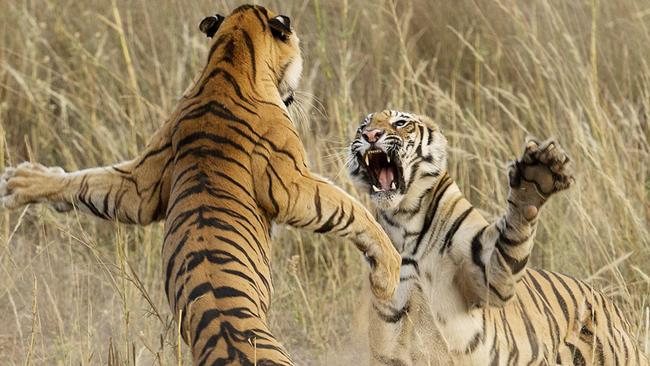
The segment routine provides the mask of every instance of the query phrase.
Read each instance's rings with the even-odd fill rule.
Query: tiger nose
[[[377,142],[380,137],[384,134],[384,130],[378,129],[374,129],[372,130],[364,131],[362,134],[364,139],[368,142],[373,143]]]

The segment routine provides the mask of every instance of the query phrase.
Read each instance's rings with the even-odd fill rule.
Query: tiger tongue
[[[380,188],[385,191],[389,191],[394,180],[394,178],[393,169],[389,168],[382,168],[379,170],[378,179],[379,183],[381,187]]]

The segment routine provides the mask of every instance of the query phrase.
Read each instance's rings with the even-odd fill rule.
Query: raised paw
[[[15,167],[11,167],[7,168],[0,178],[0,201],[5,208],[14,209],[30,203],[49,202],[54,203],[56,210],[65,210],[69,208],[65,205],[49,201],[49,198],[61,189],[62,178],[65,174],[64,169],[57,167],[46,167],[40,164],[25,162]]]
[[[545,141],[541,143],[533,139],[529,139],[526,143],[524,152],[521,158],[511,164],[509,170],[509,183],[511,188],[526,191],[519,193],[530,195],[538,195],[541,200],[540,204],[544,202],[548,197],[555,193],[568,188],[574,180],[568,168],[569,158],[565,151],[561,148],[557,142],[551,139]],[[534,189],[537,192],[530,192]]]

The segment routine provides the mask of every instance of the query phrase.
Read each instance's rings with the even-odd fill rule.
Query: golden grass
[[[445,130],[452,148],[451,171],[471,201],[493,216],[505,205],[505,163],[517,155],[526,136],[557,137],[573,158],[577,185],[552,201],[543,212],[533,264],[585,278],[616,300],[628,315],[640,343],[650,352],[650,159],[648,113],[650,106],[650,30],[650,1],[560,1],[471,0],[435,1],[291,0],[264,4],[291,16],[302,40],[306,67],[297,122],[314,168],[355,193],[344,172],[345,148],[355,127],[366,113],[388,107],[431,114]],[[0,1],[0,165],[32,160],[70,170],[112,163],[135,155],[168,114],[203,63],[208,42],[196,27],[203,16],[217,12],[224,14],[240,3],[229,1],[15,1]],[[180,345],[164,294],[160,253],[162,224],[141,228],[95,220],[85,215],[60,215],[45,207],[31,207],[21,212],[0,213],[0,363],[12,365],[137,365],[190,364],[186,347]],[[328,354],[360,353],[347,347],[352,316],[358,308],[364,265],[352,245],[287,229],[279,229],[274,244],[274,279],[273,328],[301,364],[321,364]]]

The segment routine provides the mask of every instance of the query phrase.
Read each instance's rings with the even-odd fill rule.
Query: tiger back
[[[370,278],[373,293],[379,298],[390,298],[396,287],[399,275],[400,257],[379,225],[362,205],[342,190],[308,169],[303,145],[286,111],[300,78],[302,63],[298,39],[287,16],[276,15],[260,6],[243,5],[226,17],[218,15],[206,17],[199,27],[211,40],[207,62],[196,82],[187,91],[172,115],[155,134],[143,152],[135,159],[110,166],[67,172],[59,168],[27,163],[7,169],[0,179],[0,196],[5,207],[16,208],[31,203],[48,203],[61,212],[76,208],[105,219],[144,225],[164,218],[163,267],[167,297],[173,313],[179,323],[182,337],[191,348],[195,365],[293,365],[291,358],[269,329],[268,314],[272,290],[270,225],[275,222],[319,233],[332,233],[351,240],[372,264]]]
[[[340,190],[308,170],[303,146],[287,113],[286,104],[290,103],[302,69],[298,40],[287,16],[275,16],[262,7],[246,6],[237,9],[227,18],[208,18],[201,27],[214,38],[203,75],[185,97],[171,135],[172,153],[174,157],[170,198],[166,216],[163,258],[166,265],[166,288],[170,305],[177,315],[185,339],[192,348],[196,364],[291,364],[291,359],[269,330],[267,318],[272,290],[271,275],[270,225],[273,221],[321,232],[332,232],[351,237],[361,249],[380,262],[374,274],[377,293],[384,296],[394,289],[399,262],[378,224],[367,236],[364,228],[373,226],[371,217],[355,202]]]

